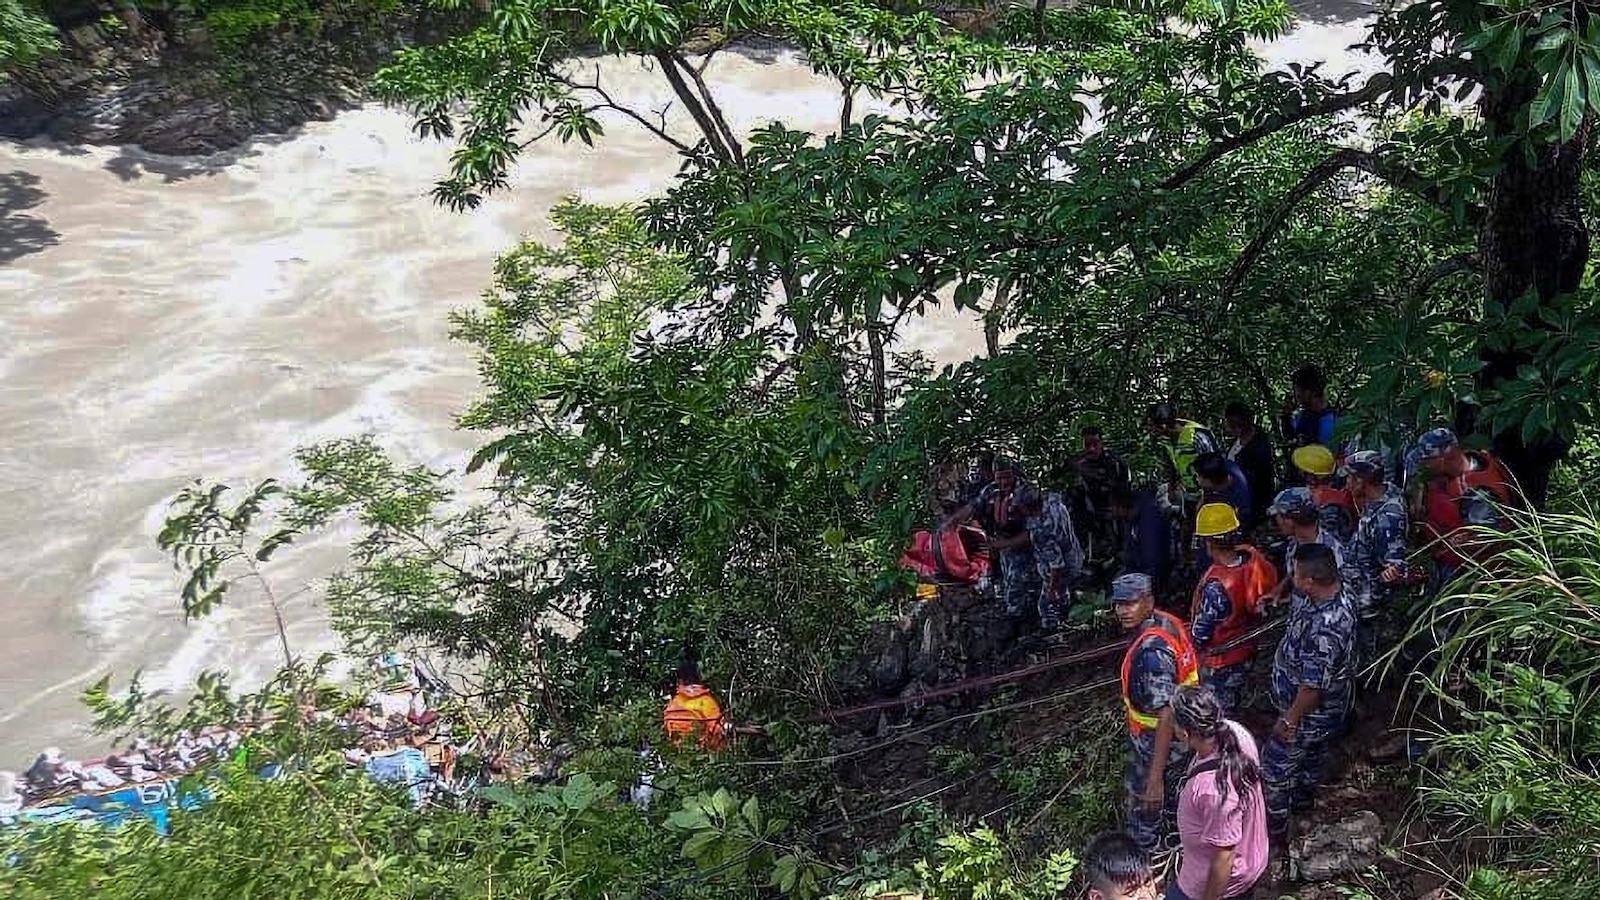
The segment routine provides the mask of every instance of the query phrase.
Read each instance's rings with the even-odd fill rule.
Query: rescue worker
[[[1150,430],[1163,454],[1166,467],[1170,492],[1176,507],[1178,498],[1184,494],[1198,496],[1200,487],[1193,471],[1195,461],[1203,454],[1216,452],[1219,447],[1211,432],[1197,422],[1179,418],[1176,409],[1171,403],[1154,403],[1149,412]]]
[[[1270,837],[1277,848],[1285,847],[1290,814],[1309,809],[1325,776],[1328,752],[1332,742],[1342,733],[1353,694],[1352,650],[1356,625],[1351,603],[1345,596],[1337,561],[1331,547],[1310,543],[1297,548],[1293,557],[1295,589],[1306,601],[1292,608],[1273,661],[1271,691],[1279,717],[1261,754]]]
[[[1036,567],[1024,516],[1014,508],[1013,494],[1020,485],[1025,484],[1021,467],[1010,457],[997,456],[993,463],[993,480],[980,491],[973,502],[965,504],[945,519],[941,528],[959,525],[976,516],[987,535],[999,569],[999,593],[1005,609],[1023,609],[1040,591]]]
[[[694,738],[702,750],[717,752],[726,748],[730,739],[739,734],[760,734],[763,730],[758,726],[737,726],[727,719],[717,698],[704,683],[693,657],[686,655],[677,672],[675,692],[663,710],[663,724],[673,746],[681,746],[686,738]]]
[[[975,503],[985,488],[994,481],[994,463],[997,455],[991,451],[984,451],[975,458],[957,497],[961,504]]]
[[[1499,507],[1515,504],[1516,500],[1511,477],[1494,456],[1486,451],[1469,451],[1462,448],[1456,434],[1448,428],[1438,428],[1424,434],[1417,445],[1422,467],[1418,473],[1422,483],[1420,500],[1413,513],[1419,522],[1422,539],[1431,545],[1431,552],[1436,565],[1435,589],[1451,581],[1468,560],[1488,549],[1484,542],[1474,540],[1467,526],[1489,526],[1503,529],[1507,523]]]
[[[1163,512],[1153,492],[1149,490],[1135,490],[1128,486],[1118,486],[1111,491],[1110,511],[1113,516],[1124,523],[1125,529],[1122,551],[1123,571],[1144,573],[1150,578],[1157,592],[1163,591],[1170,576],[1173,538],[1170,520]]]
[[[1134,635],[1121,664],[1121,687],[1129,734],[1129,756],[1124,780],[1127,802],[1128,831],[1143,849],[1154,854],[1172,835],[1173,816],[1185,766],[1183,745],[1173,740],[1172,696],[1179,685],[1199,684],[1199,666],[1184,623],[1174,615],[1156,609],[1149,577],[1141,573],[1127,573],[1114,580],[1110,602],[1121,627]]]
[[[1325,528],[1342,542],[1348,542],[1358,516],[1354,502],[1348,490],[1335,484],[1335,476],[1338,465],[1333,453],[1325,445],[1313,444],[1293,450],[1292,461],[1304,485],[1309,489]]]
[[[1193,469],[1202,490],[1201,504],[1222,503],[1232,507],[1246,530],[1251,527],[1252,489],[1240,467],[1220,453],[1208,453],[1197,458]]]
[[[1265,520],[1267,507],[1277,490],[1274,454],[1269,438],[1257,425],[1255,412],[1243,402],[1231,402],[1225,409],[1224,430],[1233,439],[1225,454],[1236,463],[1244,475],[1251,492],[1251,511],[1247,521],[1257,524]]]
[[[1376,658],[1379,616],[1391,608],[1394,595],[1407,584],[1415,582],[1417,573],[1408,561],[1408,514],[1401,490],[1387,479],[1383,457],[1378,451],[1362,450],[1349,456],[1343,466],[1348,488],[1359,510],[1359,516],[1352,539],[1348,545],[1345,571],[1355,606],[1357,627],[1356,669],[1362,669]]]
[[[1082,450],[1072,461],[1072,469],[1078,481],[1076,493],[1078,515],[1074,519],[1081,541],[1093,542],[1100,549],[1114,546],[1116,531],[1110,512],[1111,492],[1117,487],[1131,485],[1131,469],[1121,456],[1106,447],[1102,428],[1087,424],[1080,431]]]
[[[1338,418],[1337,412],[1329,406],[1326,396],[1326,377],[1321,368],[1313,364],[1305,364],[1292,376],[1292,394],[1284,406],[1281,424],[1289,452],[1308,445],[1319,444],[1325,447],[1334,447],[1334,435]],[[1289,486],[1298,486],[1304,483],[1291,459]]]
[[[1264,555],[1244,541],[1241,525],[1233,507],[1215,502],[1199,508],[1195,533],[1205,540],[1212,562],[1195,588],[1190,611],[1190,636],[1201,663],[1206,683],[1214,690],[1225,711],[1235,714],[1241,707],[1257,645],[1253,639],[1224,650],[1261,623],[1262,603],[1279,581],[1277,571]]]
[[[1034,485],[1023,485],[1015,492],[1015,508],[1024,518],[1041,588],[1036,601],[1039,630],[1045,634],[1059,630],[1062,615],[1071,604],[1071,590],[1083,574],[1083,554],[1066,505],[1058,493],[1041,491]],[[1006,614],[1014,618],[1023,617],[1026,609],[1007,605]]]
[[[1273,516],[1278,531],[1287,538],[1283,578],[1270,594],[1270,603],[1280,602],[1294,593],[1296,554],[1300,547],[1311,544],[1318,544],[1329,547],[1334,555],[1336,567],[1342,569],[1344,565],[1343,547],[1341,542],[1322,526],[1319,511],[1306,487],[1293,487],[1281,491],[1269,508],[1269,515]]]
[[[1158,900],[1159,885],[1151,864],[1150,854],[1144,850],[1127,834],[1120,832],[1106,832],[1094,838],[1082,854],[1081,863],[1088,887],[1087,900]]]

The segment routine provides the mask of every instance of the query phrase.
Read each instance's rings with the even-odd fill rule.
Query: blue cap
[[[1365,479],[1382,479],[1386,473],[1386,467],[1382,454],[1374,450],[1363,450],[1351,454],[1346,458],[1340,471],[1345,475],[1355,475]]]
[[[1267,510],[1270,515],[1314,515],[1318,514],[1318,508],[1309,489],[1302,487],[1292,487],[1279,492]]]
[[[1453,431],[1447,428],[1436,428],[1424,434],[1417,443],[1423,459],[1434,459],[1459,446],[1459,439]]]
[[[1144,596],[1152,593],[1152,584],[1149,576],[1141,573],[1127,573],[1116,578],[1112,583],[1110,599],[1113,604],[1133,602]]]

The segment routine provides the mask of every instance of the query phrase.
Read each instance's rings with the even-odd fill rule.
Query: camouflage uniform
[[[1335,562],[1342,576],[1347,572],[1347,559],[1343,545],[1332,533],[1319,526],[1319,534],[1314,540],[1303,542],[1293,536],[1288,537],[1285,545],[1286,551],[1284,569],[1285,577],[1290,583],[1291,615],[1298,611],[1305,602],[1303,595],[1293,587],[1296,566],[1295,561],[1295,553],[1303,543],[1320,544],[1328,547],[1333,551]],[[1340,601],[1349,605],[1349,596],[1341,591]]]
[[[1262,749],[1261,760],[1267,810],[1271,829],[1281,836],[1293,809],[1309,806],[1324,776],[1330,744],[1342,733],[1353,693],[1352,656],[1356,625],[1352,602],[1342,588],[1340,594],[1323,602],[1304,601],[1291,611],[1286,631],[1277,648],[1272,671],[1272,696],[1280,715],[1288,713],[1302,686],[1321,690],[1321,702],[1301,719],[1293,743],[1287,743],[1274,733]]]
[[[1020,611],[1038,595],[1040,587],[1032,546],[1000,550],[997,561],[1000,579],[999,592],[1004,609]],[[1011,499],[1024,488],[1024,481],[1019,477],[1009,496],[1004,495],[996,484],[991,482],[980,491],[974,503],[980,523],[990,537],[1012,537],[1026,528],[1026,519],[1011,505]]]
[[[1127,831],[1147,853],[1160,850],[1174,830],[1177,801],[1187,766],[1187,748],[1174,736],[1171,742],[1167,764],[1164,773],[1164,800],[1161,810],[1147,811],[1143,808],[1142,797],[1147,783],[1156,747],[1156,729],[1149,729],[1140,734],[1129,733],[1129,755],[1123,782],[1126,800]],[[1130,689],[1134,703],[1141,711],[1158,711],[1170,704],[1178,683],[1176,658],[1171,648],[1158,638],[1146,638],[1133,663],[1130,678]]]
[[[1378,617],[1391,602],[1396,586],[1382,582],[1379,575],[1390,565],[1396,565],[1404,576],[1410,571],[1407,563],[1409,524],[1405,500],[1400,490],[1392,484],[1385,484],[1385,494],[1363,510],[1349,547],[1346,582],[1349,586],[1358,621],[1358,636],[1355,665],[1360,668],[1372,662],[1376,655]]]
[[[1190,626],[1190,638],[1203,657],[1212,641],[1216,627],[1227,620],[1233,613],[1233,602],[1220,582],[1209,578],[1201,587],[1199,609]],[[1212,687],[1222,708],[1230,714],[1238,713],[1248,685],[1251,664],[1246,662],[1237,664],[1205,669],[1205,683]]]
[[[1040,590],[1036,599],[1040,628],[1051,631],[1059,626],[1062,609],[1070,599],[1070,587],[1081,576],[1083,569],[1083,553],[1068,510],[1059,493],[1045,493],[1041,510],[1026,519]],[[1008,590],[1006,611],[1009,615],[1020,616],[1024,610],[1020,604],[1013,606],[1013,596]],[[1052,572],[1061,572],[1058,589],[1051,591]]]
[[[1319,506],[1318,510],[1319,526],[1323,532],[1342,542],[1348,543],[1355,527],[1346,508],[1336,503],[1329,503]]]

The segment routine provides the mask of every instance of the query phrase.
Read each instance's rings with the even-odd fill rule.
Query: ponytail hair
[[[1247,791],[1261,783],[1260,766],[1244,752],[1236,734],[1225,716],[1213,688],[1203,685],[1179,686],[1172,701],[1175,723],[1186,731],[1214,742],[1218,761],[1217,781],[1220,792],[1225,799],[1230,785],[1244,795]]]

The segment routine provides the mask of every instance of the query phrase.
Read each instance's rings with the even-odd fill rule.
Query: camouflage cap
[[[1309,490],[1303,487],[1293,487],[1279,492],[1268,509],[1268,513],[1272,515],[1317,515],[1318,508]]]
[[[1386,466],[1381,453],[1371,450],[1363,450],[1349,455],[1345,460],[1340,472],[1346,476],[1354,475],[1367,480],[1382,479],[1386,476]]]
[[[1460,446],[1458,436],[1449,428],[1436,428],[1424,434],[1417,443],[1423,459],[1435,459]]]
[[[1149,576],[1141,573],[1128,573],[1117,577],[1112,584],[1110,597],[1112,604],[1134,602],[1142,597],[1152,593],[1152,584]]]

